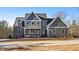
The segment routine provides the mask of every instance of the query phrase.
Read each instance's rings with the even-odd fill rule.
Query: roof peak
[[[30,13],[35,13],[33,11]]]

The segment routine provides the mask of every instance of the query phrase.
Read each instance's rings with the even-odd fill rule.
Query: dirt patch
[[[79,45],[54,45],[50,46],[44,46],[34,47],[33,46],[31,50],[34,51],[79,51]]]
[[[79,44],[74,44],[76,45],[58,45],[46,46],[39,46],[29,47],[25,47],[13,48],[0,48],[0,51],[79,51]]]

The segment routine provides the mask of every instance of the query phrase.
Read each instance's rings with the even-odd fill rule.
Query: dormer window
[[[18,21],[18,25],[20,26],[21,25],[21,21],[19,19]]]
[[[60,25],[60,21],[58,20],[57,19],[57,24]]]

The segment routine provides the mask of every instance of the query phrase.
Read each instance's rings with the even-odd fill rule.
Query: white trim
[[[47,28],[46,27],[47,31],[47,35],[49,38],[49,29]]]
[[[53,19],[47,26],[48,28],[57,18],[57,17]]]
[[[61,27],[55,26],[57,27],[46,27],[49,28],[69,28],[67,27]]]
[[[58,17],[54,18],[47,26],[48,28],[53,22],[54,24],[55,19],[56,21]],[[69,26],[63,19],[59,17],[63,23],[64,22],[67,26],[68,28]]]
[[[39,20],[25,20],[28,21],[41,21]]]
[[[41,20],[38,16],[34,13],[35,16],[40,20]]]
[[[68,27],[70,26],[61,18],[61,19],[67,26]]]

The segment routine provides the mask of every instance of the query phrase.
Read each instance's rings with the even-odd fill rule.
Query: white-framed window
[[[33,20],[32,25],[35,25],[35,22]]]
[[[61,32],[62,32],[63,35],[65,32],[65,30],[63,28]]]
[[[19,27],[21,24],[21,20],[19,18],[18,23]]]
[[[18,29],[19,35],[21,33],[20,29],[19,31]]]
[[[37,26],[41,25],[39,24],[41,23],[37,22]]]
[[[22,22],[22,27],[26,26],[25,25],[25,22],[23,20]]]
[[[29,25],[29,22],[27,22],[27,25]]]
[[[57,35],[56,34],[56,29],[53,29],[53,34]]]
[[[58,20],[57,19],[57,24],[60,25],[60,21]]]
[[[27,25],[31,25],[31,21],[27,21]]]

